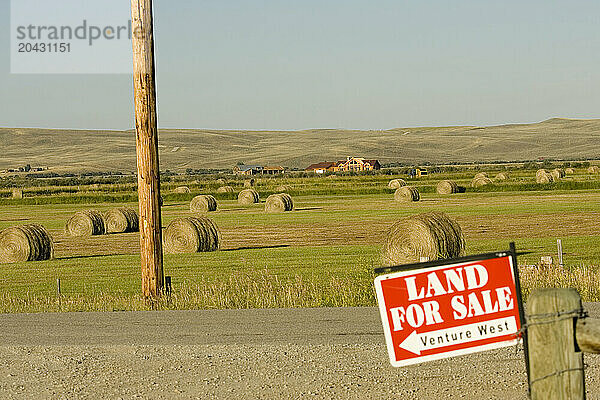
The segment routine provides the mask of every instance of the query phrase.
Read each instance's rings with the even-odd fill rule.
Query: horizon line
[[[485,128],[512,125],[528,125],[537,124],[554,120],[583,121],[591,121],[600,120],[600,118],[579,118],[557,117],[552,117],[544,120],[532,122],[509,122],[496,124],[486,125],[458,124],[454,125],[428,125],[400,126],[389,128],[381,128],[383,129],[371,128],[364,129],[356,128],[332,127],[293,129],[255,129],[233,128],[194,128],[158,127],[158,130],[201,131],[242,132],[298,132],[319,130],[366,131],[388,131],[400,129],[431,128],[448,128],[471,127],[481,127]],[[26,126],[0,127],[0,129],[31,129],[50,130],[73,131],[92,131],[101,132],[105,131],[122,132],[135,131],[135,128],[120,129],[108,128],[76,128],[54,127]]]

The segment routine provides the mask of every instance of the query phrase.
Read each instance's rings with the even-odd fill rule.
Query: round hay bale
[[[286,210],[288,211],[292,211],[294,208],[294,203],[292,198],[289,194],[285,193],[281,193],[282,199],[283,197],[285,204],[286,202]]]
[[[292,190],[292,187],[288,185],[281,185],[276,187],[276,191],[281,192],[286,192]]]
[[[256,180],[253,178],[250,179],[245,181],[244,182],[244,187],[247,188],[251,188],[255,186],[256,184]]]
[[[253,203],[258,203],[260,198],[258,192],[257,192],[253,189],[246,189],[241,191],[238,195],[238,204],[244,205],[255,204]]]
[[[563,169],[557,168],[550,173],[555,181],[557,181],[565,177],[565,172]]]
[[[472,180],[471,185],[473,187],[480,187],[494,183],[492,181],[492,180],[486,177],[477,177]]]
[[[65,228],[65,233],[71,236],[80,237],[98,235],[102,235],[106,233],[106,228],[104,219],[102,214],[95,210],[85,210],[87,211],[76,212],[67,222]]]
[[[52,259],[54,255],[54,244],[49,232],[41,225],[33,224],[9,227],[0,232],[0,263],[13,263],[29,261],[40,261]]]
[[[407,185],[406,181],[405,181],[402,179],[391,179],[388,184],[388,188],[394,189],[398,189]]]
[[[204,217],[187,217],[173,220],[164,231],[163,236],[165,252],[172,254],[190,253],[215,251],[219,249],[221,240],[220,231],[214,222],[208,218]]]
[[[557,169],[552,170],[556,172],[560,175],[560,178],[564,178],[566,175],[566,173],[564,169],[560,168],[555,168]]]
[[[294,206],[291,196],[286,193],[281,193],[279,194],[274,194],[268,197],[265,204],[265,211],[268,213],[279,213],[293,210]]]
[[[217,210],[217,202],[214,196],[208,195],[200,195],[193,198],[190,203],[190,211],[196,213],[205,213],[215,211]]]
[[[545,175],[550,173],[547,170],[543,169],[538,169],[536,172],[536,179],[539,176],[543,176]]]
[[[550,172],[540,173],[539,170],[537,174],[536,172],[536,182],[541,184],[545,184],[554,182],[554,177]]]
[[[106,233],[116,233],[139,232],[139,218],[138,213],[135,209],[129,208],[114,208],[104,213],[104,220],[106,228]]]
[[[499,172],[495,177],[496,180],[501,181],[508,180],[509,178],[509,177],[508,173],[504,172]]]
[[[477,173],[474,177],[474,179],[481,178],[488,178],[488,176],[487,172],[479,172],[481,173]]]
[[[13,188],[12,191],[12,198],[15,199],[22,199],[23,197],[23,190],[19,188]]]
[[[220,178],[216,180],[216,184],[217,183],[221,185],[225,185],[226,184],[226,180],[222,178]]]
[[[388,266],[419,262],[424,258],[431,261],[458,257],[465,254],[465,242],[461,227],[457,222],[441,212],[431,212],[401,219],[391,226],[386,235],[383,250],[383,264]]]
[[[587,170],[588,173],[591,174],[596,174],[600,173],[600,167],[596,166],[590,166]]]
[[[574,174],[575,172],[574,168],[566,168],[565,170],[565,174]]]
[[[442,180],[444,181],[440,181],[437,185],[437,193],[440,194],[445,194],[443,195],[458,193],[459,189],[459,187],[456,183],[456,182],[449,180]]]
[[[191,193],[189,187],[185,186],[182,186],[175,188],[173,192],[179,194],[187,194]]]
[[[412,186],[403,186],[395,191],[394,196],[395,201],[402,202],[416,202],[420,200],[420,194],[417,188]]]
[[[229,186],[222,186],[217,189],[217,193],[234,193],[235,191],[233,187]]]

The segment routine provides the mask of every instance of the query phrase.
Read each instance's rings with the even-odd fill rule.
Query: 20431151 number
[[[21,53],[71,53],[71,43],[38,43],[22,42],[18,44],[18,52]]]

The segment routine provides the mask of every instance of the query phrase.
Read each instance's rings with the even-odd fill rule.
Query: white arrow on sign
[[[503,318],[438,330],[419,334],[415,329],[399,346],[401,348],[417,355],[420,355],[422,351],[465,343],[517,333],[516,317],[512,316],[511,317]]]

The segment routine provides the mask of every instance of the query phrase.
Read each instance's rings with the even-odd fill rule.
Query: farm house
[[[314,172],[318,174],[321,174],[327,171],[331,172],[344,171],[364,171],[379,170],[381,166],[378,160],[368,160],[363,158],[353,157],[347,157],[347,159],[335,162],[323,162],[311,165],[305,169],[305,171]]]
[[[236,165],[233,169],[233,173],[237,175],[254,175],[261,174],[263,171],[263,166],[253,165]]]
[[[308,172],[313,172],[318,174],[322,174],[328,171],[333,172],[338,171],[336,162],[319,162],[321,163],[312,164],[304,170]]]

